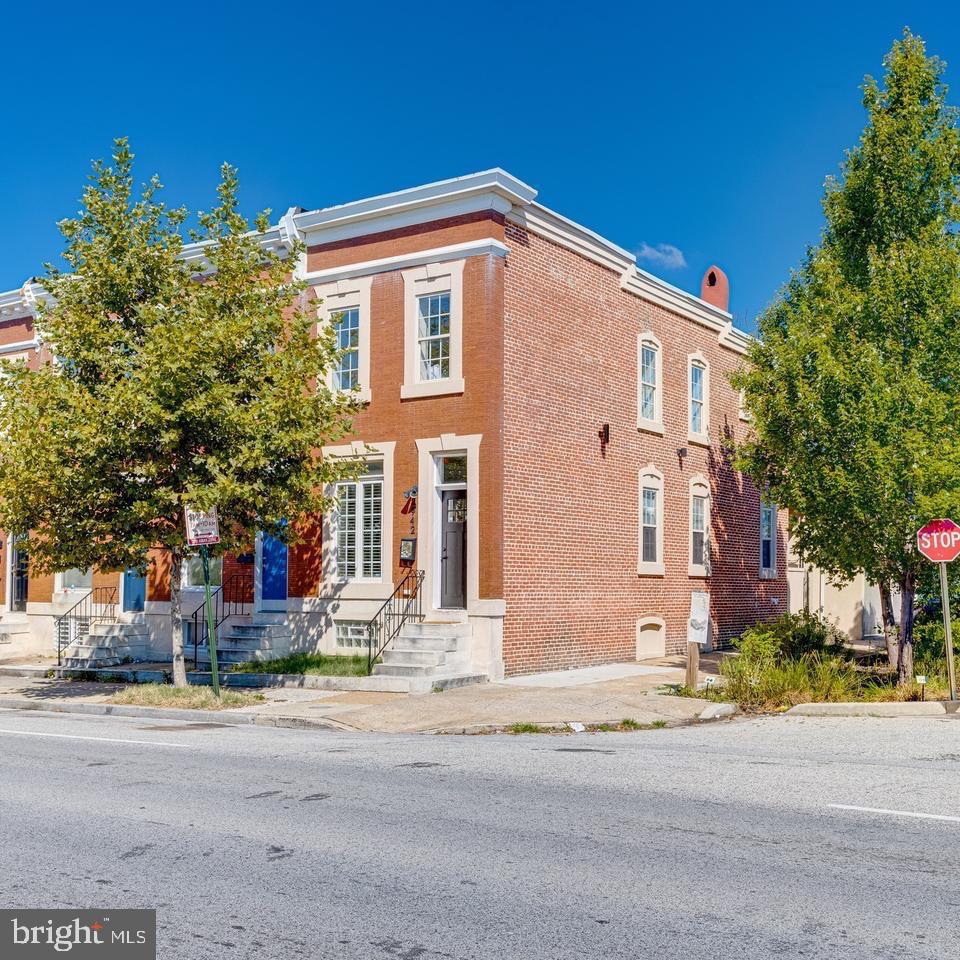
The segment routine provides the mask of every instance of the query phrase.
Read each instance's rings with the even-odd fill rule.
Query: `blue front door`
[[[123,610],[127,612],[144,612],[145,596],[145,578],[134,570],[128,569],[124,572],[123,589]]]
[[[261,596],[264,601],[281,600],[287,600],[287,576],[288,554],[286,545],[268,534],[263,534],[261,550],[262,575]]]

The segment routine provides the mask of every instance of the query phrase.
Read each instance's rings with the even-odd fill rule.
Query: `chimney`
[[[701,299],[715,306],[724,311],[729,311],[729,282],[725,273],[717,265],[713,265],[708,268],[703,278],[701,288]]]

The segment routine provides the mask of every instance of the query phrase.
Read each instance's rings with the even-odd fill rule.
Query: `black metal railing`
[[[367,625],[368,675],[372,673],[374,665],[387,646],[399,633],[404,624],[409,620],[422,621],[422,588],[424,577],[424,570],[410,570],[403,578],[390,596]]]
[[[253,571],[249,567],[231,575],[219,586],[211,590],[211,604],[214,616],[214,637],[219,637],[219,628],[229,617],[242,614],[253,601]],[[194,669],[198,668],[198,652],[201,645],[207,643],[208,632],[206,608],[206,597],[190,616],[191,634],[194,650]]]
[[[115,622],[117,610],[117,587],[108,587],[102,586],[93,588],[85,594],[70,608],[56,619],[54,627],[58,653],[58,665],[62,665],[62,655],[64,650],[76,641],[86,639],[94,622]]]

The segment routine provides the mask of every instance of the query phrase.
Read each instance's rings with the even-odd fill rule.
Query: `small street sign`
[[[942,518],[930,521],[917,532],[917,543],[920,553],[932,562],[945,563],[951,562],[960,556],[960,527],[951,519]]]
[[[919,552],[928,559],[939,564],[939,569],[950,699],[956,702],[957,696],[948,583],[947,564],[960,556],[960,527],[952,520],[945,517],[928,522],[917,533],[917,544]]]
[[[185,509],[188,545],[194,547],[216,544],[220,542],[217,512],[215,507],[207,511],[199,511],[189,508]]]
[[[216,627],[212,602],[209,567],[209,555],[208,546],[220,543],[217,509],[214,507],[207,511],[199,511],[186,507],[185,514],[188,546],[198,547],[201,559],[204,585],[207,631],[207,640],[211,665],[211,684],[215,697],[220,698],[219,670],[216,646]]]

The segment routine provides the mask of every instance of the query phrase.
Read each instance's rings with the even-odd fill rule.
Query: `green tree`
[[[892,584],[902,597],[899,626],[884,616],[889,651],[903,683],[912,676],[914,596],[926,562],[915,549],[915,532],[926,520],[960,511],[960,253],[957,236],[960,153],[956,111],[947,105],[942,62],[927,56],[922,40],[906,31],[886,57],[883,85],[867,76],[863,100],[869,119],[858,145],[847,154],[840,179],[828,179],[823,207],[826,221],[821,239],[760,319],[760,338],[751,350],[749,367],[734,378],[754,419],[752,437],[738,449],[738,464],[767,496],[791,511],[791,534],[800,553],[841,583],[861,571],[881,586],[886,610]]]
[[[304,310],[303,285],[290,277],[299,249],[288,260],[264,250],[237,206],[237,171],[224,164],[215,209],[198,215],[190,246],[181,239],[187,211],[168,208],[157,198],[161,185],[155,177],[137,194],[132,173],[134,159],[125,140],[117,140],[112,165],[96,162],[77,217],[61,222],[68,273],[48,265],[43,285],[50,297],[37,322],[41,337],[57,359],[35,371],[6,363],[0,384],[0,526],[30,532],[30,562],[40,573],[70,568],[147,569],[151,549],[162,548],[170,563],[174,682],[185,685],[180,585],[186,548],[184,507],[217,508],[222,522],[219,552],[248,550],[259,530],[290,542],[300,523],[330,507],[324,490],[355,467],[319,456],[320,448],[348,432],[355,399],[327,389],[327,372],[338,354],[331,334],[315,335],[316,320]],[[266,212],[256,219],[258,232],[268,227]]]

